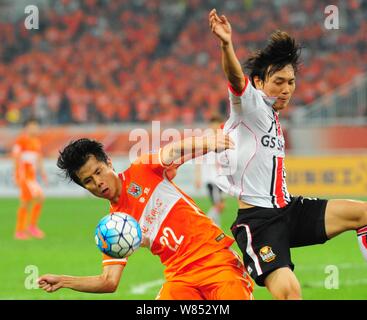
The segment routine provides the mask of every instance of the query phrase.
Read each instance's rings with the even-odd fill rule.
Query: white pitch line
[[[130,290],[130,294],[131,293],[139,295],[145,294],[148,290],[152,288],[161,286],[164,282],[164,280],[162,279],[159,279],[155,280],[143,283],[138,285],[134,285]]]
[[[323,269],[325,269],[326,266],[331,265],[335,265],[337,268],[342,269],[366,269],[367,271],[367,264],[365,263],[327,263],[329,264],[315,265],[296,265],[295,270],[295,271],[299,270],[312,271]]]
[[[340,286],[344,286],[348,287],[353,286],[366,285],[367,283],[367,278],[361,278],[363,279],[349,280],[344,280],[346,281],[340,280],[339,283],[339,288]],[[303,286],[309,287],[316,288],[314,287],[319,287],[325,288],[325,285],[324,281],[307,281],[301,284],[302,287],[305,287]]]
[[[158,279],[132,286],[129,293],[140,295],[144,294],[153,288],[161,286],[164,282],[164,279]],[[327,266],[332,264],[331,262],[330,264],[314,265],[302,265],[296,266],[295,270],[298,271],[302,270],[303,271],[308,271],[323,270]],[[335,266],[341,269],[367,269],[367,265],[364,263],[359,264],[353,263],[341,263],[339,264],[335,264]],[[367,284],[367,279],[360,279],[356,280],[352,280],[340,281],[340,285],[351,286],[355,286]],[[324,287],[324,281],[314,281],[312,282],[306,282],[302,284],[313,287]]]

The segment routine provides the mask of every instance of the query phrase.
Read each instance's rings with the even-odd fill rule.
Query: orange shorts
[[[157,295],[156,299],[163,300],[253,300],[252,294],[254,283],[251,278],[247,274],[239,256],[230,249],[226,248],[192,263],[181,270],[179,274],[174,276],[165,282]]]
[[[20,199],[23,201],[29,201],[37,197],[41,197],[43,196],[43,192],[41,187],[36,180],[24,180],[19,183],[20,189]]]

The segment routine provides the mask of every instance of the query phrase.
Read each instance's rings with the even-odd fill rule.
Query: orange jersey
[[[159,154],[143,155],[125,171],[119,174],[123,188],[118,203],[110,206],[110,212],[124,212],[134,217],[140,224],[142,231],[142,246],[149,248],[154,255],[158,255],[161,261],[166,267],[165,274],[168,279],[187,265],[224,248],[231,246],[234,240],[228,236],[205,215],[197,206],[192,199],[176,186],[166,175],[167,170],[173,170],[160,163]],[[126,259],[113,259],[104,255],[104,264],[126,263]]]
[[[37,161],[41,153],[41,144],[38,138],[29,137],[28,135],[21,135],[16,141],[13,150],[13,156],[17,157],[18,161],[16,171],[16,177],[18,181],[20,177],[27,180],[36,180],[36,173]]]

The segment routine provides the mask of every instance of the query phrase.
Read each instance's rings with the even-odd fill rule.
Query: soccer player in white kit
[[[295,88],[295,81],[300,54],[300,46],[285,32],[277,31],[272,34],[266,47],[252,55],[245,63],[245,68],[249,71],[246,77],[243,72],[234,50],[232,42],[232,33],[230,24],[225,16],[218,16],[214,8],[209,14],[209,23],[211,30],[220,41],[222,56],[222,66],[229,83],[230,115],[224,127],[224,133],[229,135],[235,143],[235,150],[226,151],[220,156],[221,168],[216,184],[225,192],[239,199],[238,215],[232,227],[233,234],[243,254],[244,262],[250,274],[259,286],[266,286],[275,299],[301,299],[301,288],[298,280],[293,272],[294,266],[291,260],[290,248],[323,243],[328,240],[347,230],[356,230],[361,251],[367,261],[367,203],[361,201],[308,199],[301,197],[293,197],[288,193],[285,179],[286,175],[284,164],[285,151],[284,147],[285,143],[279,119],[279,112],[287,106]]]

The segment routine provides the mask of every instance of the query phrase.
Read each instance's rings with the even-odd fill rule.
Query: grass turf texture
[[[15,214],[18,203],[17,199],[0,199],[0,210],[2,222],[0,226],[0,251],[2,259],[0,266],[0,299],[128,299],[147,300],[154,299],[160,288],[160,278],[163,282],[163,268],[158,257],[154,256],[146,249],[141,248],[129,258],[129,262],[123,273],[118,290],[112,294],[93,294],[81,293],[66,289],[62,289],[50,294],[38,289],[25,289],[25,283],[32,286],[32,277],[26,278],[31,275],[32,268],[26,266],[37,266],[40,275],[47,273],[83,276],[101,274],[101,256],[94,242],[94,228],[101,217],[108,213],[108,206],[106,202],[92,198],[70,199],[56,199],[48,198],[45,203],[40,225],[47,235],[44,240],[17,241],[13,239],[15,220]],[[347,232],[322,245],[293,249],[291,254],[296,267],[295,272],[301,283],[304,299],[367,299],[367,265],[361,256],[357,242],[355,232]],[[233,199],[226,199],[226,210],[222,217],[222,222],[225,232],[230,234],[229,228],[235,216],[237,208],[236,203]],[[339,289],[326,289],[324,284],[329,275],[324,268],[329,265],[337,266],[339,274]],[[254,294],[256,299],[272,299],[265,288],[256,287]],[[206,212],[209,207],[209,201],[205,199],[196,199],[200,207]]]

